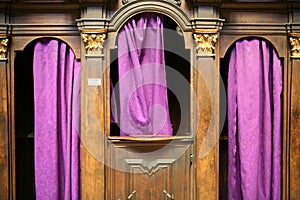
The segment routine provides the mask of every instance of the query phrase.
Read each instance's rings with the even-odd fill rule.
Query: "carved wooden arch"
[[[242,36],[238,35],[236,36],[232,36],[227,42],[223,42],[223,41],[227,41],[222,38],[222,34],[220,37],[220,58],[224,58],[226,54],[235,43],[240,40],[250,38],[259,38],[264,40],[270,43],[275,49],[277,54],[280,58],[285,57],[286,53],[284,48],[281,48],[285,46],[286,46],[287,42],[285,38],[283,41],[282,36],[258,36],[254,35]]]
[[[108,29],[109,32],[118,32],[125,22],[133,16],[144,12],[154,12],[162,14],[167,16],[177,23],[177,24],[185,36],[185,32],[192,32],[192,28],[191,23],[189,18],[179,6],[171,2],[165,1],[158,1],[153,0],[151,1],[133,1],[126,4],[114,13],[115,14],[111,17]],[[112,41],[113,45],[116,41]],[[186,40],[185,43],[187,43]]]
[[[57,39],[67,44],[72,50],[75,55],[76,59],[80,60],[80,38],[79,36],[78,42],[71,39],[72,38],[64,37],[46,36],[38,36],[33,38],[31,37],[24,37],[24,38],[21,43],[20,41],[18,44],[18,47],[14,50],[19,50],[23,51],[29,44],[40,39],[44,39],[46,38],[53,39]]]
[[[243,39],[251,38],[262,39],[272,45],[278,57],[281,59],[283,58],[282,67],[283,67],[282,72],[283,75],[282,80],[283,87],[282,94],[282,119],[281,142],[282,148],[281,153],[282,157],[281,168],[281,188],[283,199],[286,199],[287,193],[286,189],[288,188],[289,180],[288,174],[289,168],[289,150],[290,152],[289,145],[289,126],[290,107],[289,103],[290,99],[289,95],[290,95],[288,90],[291,86],[291,77],[288,77],[289,72],[288,65],[289,60],[287,56],[287,48],[288,43],[287,36],[282,35],[280,36],[257,36],[253,35],[243,36],[238,35],[234,36],[230,36],[223,36],[224,38],[219,41],[223,44],[220,44],[220,58],[224,58],[230,51],[235,43]],[[224,40],[225,38],[229,41]]]

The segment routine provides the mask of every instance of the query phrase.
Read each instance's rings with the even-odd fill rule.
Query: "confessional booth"
[[[178,200],[215,199],[299,199],[300,163],[300,81],[300,2],[294,0],[68,0],[1,0],[0,5],[0,161],[0,199],[95,199],[120,200],[127,199],[146,200],[174,199]]]

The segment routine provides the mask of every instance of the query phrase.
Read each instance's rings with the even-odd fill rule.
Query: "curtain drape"
[[[163,29],[163,15],[152,13],[144,13],[135,16],[125,23],[118,36],[118,61],[119,83],[120,109],[120,135],[124,136],[133,135],[172,135],[172,128],[169,115],[167,95],[166,78],[164,52]]]
[[[34,77],[34,112],[35,118],[34,137],[35,177],[36,199],[41,200],[74,200],[79,199],[79,125],[80,103],[80,64],[76,59],[71,49],[64,43],[55,39],[43,39],[36,42],[34,49],[34,59],[33,63]]]
[[[281,198],[281,132],[282,128],[281,115],[282,73],[282,68],[281,63],[272,45],[261,39],[254,38],[237,41],[232,51],[229,63],[228,84],[228,95],[229,161],[228,181],[229,185],[229,199],[273,200]]]

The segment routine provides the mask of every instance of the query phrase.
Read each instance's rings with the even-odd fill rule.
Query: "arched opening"
[[[240,127],[245,125],[245,123],[241,123],[242,119],[241,114],[247,105],[242,101],[240,96],[244,93],[252,93],[252,89],[262,91],[260,96],[254,96],[248,99],[250,107],[254,101],[261,102],[270,101],[270,104],[265,104],[261,109],[263,114],[256,114],[259,116],[264,114],[270,112],[269,118],[271,118],[271,126],[266,123],[262,117],[261,121],[262,127],[254,123],[249,126],[253,120],[253,116],[249,115],[244,115],[243,122],[249,118],[248,130],[253,130],[253,140],[260,144],[260,148],[265,148],[260,152],[266,152],[271,151],[271,154],[282,154],[282,128],[283,124],[282,120],[283,98],[283,60],[278,55],[277,51],[271,42],[263,38],[257,37],[247,37],[236,40],[228,49],[224,57],[220,59],[220,74],[225,86],[228,103],[228,108],[226,116],[225,125],[221,124],[222,130],[220,139],[219,158],[219,189],[220,199],[230,199],[230,193],[233,194],[230,178],[230,171],[233,167],[229,160],[233,160],[231,150],[233,147],[232,137],[233,139],[233,123],[236,127],[236,135],[238,146],[236,151],[239,155],[239,149],[248,145],[249,153],[255,148],[253,144],[245,144],[243,136],[240,133]],[[270,158],[277,166],[276,170],[272,168],[272,174],[269,176],[276,176],[270,181],[277,180],[272,183],[277,190],[266,189],[266,194],[273,193],[271,194],[280,198],[277,193],[281,190],[279,177],[281,176],[280,166],[282,157],[274,161]],[[258,69],[263,70],[256,73],[260,78],[254,77],[258,80],[254,83],[250,81],[248,84],[248,90],[235,89],[244,87],[241,82],[236,82],[236,88],[231,87],[233,78],[242,79],[249,80],[249,74],[253,73],[253,69]],[[232,117],[228,115],[228,111],[234,114],[231,106],[233,101],[230,96],[236,92],[236,100],[239,104],[236,113],[236,122],[234,122]],[[259,138],[255,138],[255,132],[259,132],[258,136],[267,138],[269,134],[272,148],[265,147],[263,143]],[[239,67],[241,69],[248,69],[247,74],[244,73],[244,78],[241,77],[242,73],[231,75],[238,72],[232,70]],[[252,163],[261,163],[268,164],[265,160],[258,161],[253,158]],[[261,129],[265,130],[269,126],[273,127],[268,133],[260,130]],[[242,171],[239,175],[238,171],[235,176],[243,176]],[[261,173],[259,169],[253,168],[253,170]],[[242,160],[246,156],[242,156],[238,159]],[[260,90],[261,87],[270,88]],[[267,184],[269,180],[264,177]],[[237,168],[241,167],[239,162]],[[236,186],[245,188],[247,186]],[[273,103],[277,101],[277,106]],[[244,170],[248,167],[243,166]],[[242,66],[241,63],[247,63]],[[254,130],[253,127],[259,127]],[[260,168],[260,164],[258,164],[258,168]],[[231,67],[231,72],[228,68]],[[230,78],[228,73],[231,73]],[[270,92],[270,97],[267,96]],[[228,143],[231,139],[231,144]],[[244,106],[242,109],[240,105]],[[274,121],[276,121],[276,126]]]
[[[79,103],[80,79],[79,75],[80,63],[76,59],[73,50],[64,42],[58,39],[50,38],[40,38],[31,42],[21,51],[16,51],[14,66],[14,105],[15,117],[14,121],[15,127],[15,161],[16,193],[17,199],[35,199],[43,196],[50,199],[57,198],[56,194],[65,195],[69,192],[68,185],[62,192],[58,187],[63,184],[60,181],[70,182],[75,190],[80,185],[71,183],[79,177],[79,173],[72,167],[68,170],[69,166],[74,166],[73,162],[77,162],[76,166],[79,170],[79,133],[73,131],[76,123],[76,131],[78,131],[79,122],[74,116],[79,116]],[[53,186],[51,187],[44,187],[45,183]],[[72,172],[72,180],[67,174]],[[75,154],[70,153],[70,149],[74,150]],[[51,179],[56,179],[55,185]],[[65,173],[61,168],[67,169]],[[72,192],[72,196],[77,197]],[[77,175],[73,177],[74,172]],[[79,194],[79,190],[75,192]],[[57,173],[52,169],[57,170]]]
[[[166,15],[163,15],[163,52],[166,76],[166,81],[168,105],[168,110],[172,126],[172,136],[191,136],[190,129],[190,78],[191,74],[190,65],[190,50],[185,48],[184,36],[176,22]],[[115,86],[119,84],[119,69],[118,48],[110,50],[110,76],[112,88],[114,88],[113,92],[116,102],[111,102],[115,99],[110,98],[111,104],[117,104],[116,108],[110,108],[116,110],[117,113],[120,113],[120,104],[119,99],[120,91]],[[110,122],[110,136],[120,136],[120,124],[118,124],[119,118],[118,119]],[[174,74],[181,77],[183,81],[178,80]],[[115,46],[119,47],[118,41]],[[141,15],[140,14],[133,16],[133,17]]]

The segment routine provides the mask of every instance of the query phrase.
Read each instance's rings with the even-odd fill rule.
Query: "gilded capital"
[[[0,60],[6,60],[7,58],[7,52],[9,40],[7,36],[5,35],[0,35]]]
[[[298,58],[300,58],[300,33],[291,33],[289,39],[290,43],[290,47],[291,57]]]
[[[195,30],[194,31],[193,35],[196,45],[196,53],[199,55],[207,56],[214,55],[215,53],[215,45],[217,41],[218,35],[217,30],[215,29],[213,30],[197,29]]]
[[[101,29],[99,30],[83,30],[81,33],[81,34],[84,44],[86,50],[86,54],[91,55],[98,55],[103,53],[102,51],[104,42],[105,42],[107,29]]]

